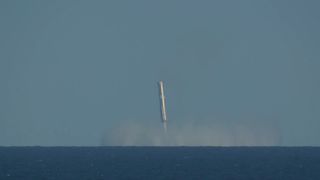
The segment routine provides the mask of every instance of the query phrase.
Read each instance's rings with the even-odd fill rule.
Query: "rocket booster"
[[[159,81],[159,86],[160,100],[160,104],[161,116],[165,132],[167,127],[167,124],[166,126],[167,121],[166,106],[166,104],[164,92],[164,85],[163,81]]]

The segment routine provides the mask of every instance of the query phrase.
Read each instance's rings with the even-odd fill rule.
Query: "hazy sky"
[[[320,10],[320,2],[315,0],[260,0],[205,0],[188,0],[102,1],[90,1],[70,0],[52,1],[32,0],[28,1],[8,0],[0,0],[0,145],[101,145],[101,141],[113,130],[120,134],[126,133],[132,124],[139,124],[139,131],[157,127],[161,128],[157,84],[160,79],[165,81],[168,109],[169,126],[186,126],[184,134],[191,136],[205,130],[205,135],[199,137],[211,138],[218,130],[222,139],[227,136],[237,138],[245,133],[252,138],[263,131],[265,135],[276,139],[275,145],[320,145]],[[128,124],[129,127],[116,129],[116,124]],[[229,141],[228,145],[244,144]],[[213,145],[225,144],[221,142]]]

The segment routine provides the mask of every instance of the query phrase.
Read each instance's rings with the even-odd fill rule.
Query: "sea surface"
[[[156,179],[179,179],[183,180],[190,179],[245,180],[320,180],[320,148],[316,147],[0,147],[0,180],[91,180],[128,179],[142,179],[151,180]]]

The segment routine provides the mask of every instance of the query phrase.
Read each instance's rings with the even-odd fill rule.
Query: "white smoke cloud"
[[[164,133],[160,123],[154,126],[127,122],[120,125],[110,127],[105,134],[102,141],[102,145],[111,146],[276,146],[280,145],[281,141],[278,130],[270,125],[263,125],[229,124],[230,125],[215,123],[207,124],[203,125],[194,123],[185,124],[181,126],[173,125],[169,124],[169,128],[167,134]]]

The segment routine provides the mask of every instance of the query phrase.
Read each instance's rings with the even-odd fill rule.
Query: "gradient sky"
[[[246,0],[240,1],[236,0],[196,1],[187,0],[143,1],[99,1],[86,1],[70,0],[52,1],[32,0],[28,1],[8,0],[0,0],[0,145],[100,145],[102,136],[114,125],[121,122],[157,124],[161,129],[157,81],[161,79],[165,81],[169,121],[179,126],[188,123],[205,125],[210,124],[245,126],[250,130],[268,128],[280,139],[278,145],[294,146],[309,145],[316,146],[320,145],[320,12],[320,2],[315,0],[272,0],[268,1]],[[232,129],[225,128],[225,133],[232,133]]]

